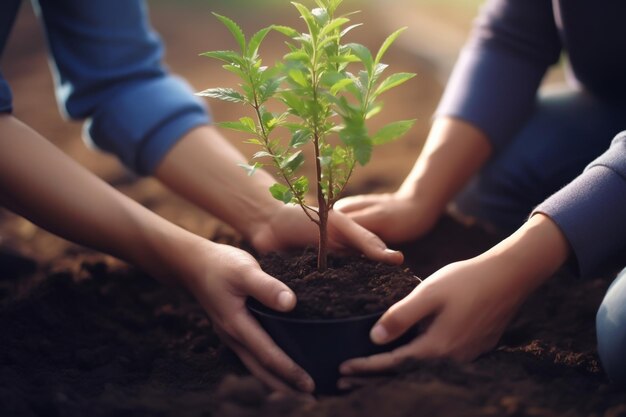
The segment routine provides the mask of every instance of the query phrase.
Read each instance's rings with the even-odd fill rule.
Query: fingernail
[[[292,308],[295,302],[295,298],[294,294],[288,291],[281,291],[278,297],[278,305],[280,309],[287,310]]]
[[[346,364],[342,364],[340,367],[340,373],[346,375],[350,375],[353,373],[353,369],[348,365]]]
[[[314,391],[315,387],[314,381],[309,377],[303,379],[297,384],[299,389],[304,392],[310,393]]]
[[[376,324],[373,328],[370,333],[370,337],[374,343],[381,344],[385,342],[388,338],[388,333],[386,329],[380,324]]]
[[[387,248],[383,251],[386,253],[391,254],[395,254],[400,252],[398,251]]]
[[[348,381],[344,380],[339,380],[337,384],[337,388],[340,390],[348,390],[352,388],[352,384]]]

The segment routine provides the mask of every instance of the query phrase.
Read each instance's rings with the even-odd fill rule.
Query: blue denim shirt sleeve
[[[467,43],[461,53],[448,82],[443,96],[434,117],[445,116],[459,118],[472,124],[485,133],[496,151],[503,148],[519,129],[530,114],[534,105],[538,88],[547,68],[558,60],[561,48],[550,1],[542,0],[489,0],[484,6]]]
[[[608,150],[589,165],[581,175],[536,208],[532,213],[544,213],[554,220],[568,240],[574,254],[579,273],[583,276],[589,276],[607,263],[621,256],[621,264],[626,254],[626,130],[617,135]]]
[[[87,119],[87,138],[100,148],[115,154],[131,169],[140,174],[150,174],[177,140],[194,127],[208,123],[209,119],[205,105],[195,96],[186,82],[169,74],[162,64],[163,48],[159,38],[149,25],[145,4],[140,0],[85,1],[81,0],[38,0],[38,13],[43,20],[52,57],[57,99],[63,112],[72,119]]]

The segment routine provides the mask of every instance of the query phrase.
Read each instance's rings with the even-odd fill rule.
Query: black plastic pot
[[[416,331],[407,332],[403,337],[387,345],[376,345],[369,339],[369,334],[372,327],[381,316],[383,312],[356,317],[337,319],[304,319],[290,318],[266,308],[254,300],[248,300],[248,308],[261,325],[281,348],[297,363],[309,373],[315,382],[317,394],[339,394],[336,384],[340,376],[339,365],[347,359],[366,356],[391,350],[396,347],[409,341],[416,335]]]

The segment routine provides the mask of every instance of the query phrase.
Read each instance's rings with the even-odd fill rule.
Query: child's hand
[[[315,385],[309,375],[281,350],[265,332],[247,310],[245,303],[249,295],[268,307],[280,311],[289,311],[296,305],[295,295],[286,285],[264,273],[251,255],[231,246],[217,244],[207,241],[199,241],[194,248],[188,250],[184,260],[189,264],[185,267],[186,273],[183,282],[208,313],[215,330],[225,344],[231,348],[254,375],[274,389],[281,390],[291,390],[295,387],[302,391],[311,392]]]
[[[296,247],[304,247],[308,245],[317,245],[319,238],[319,232],[317,227],[304,213],[301,207],[293,205],[284,205],[277,209],[274,215],[260,227],[257,228],[251,240],[256,249],[261,252],[278,251]],[[385,243],[377,236],[352,220],[346,215],[337,211],[330,211],[328,222],[329,250],[336,252],[356,250],[361,252],[371,259],[391,264],[399,264],[403,262],[403,257],[402,253],[388,249]]]

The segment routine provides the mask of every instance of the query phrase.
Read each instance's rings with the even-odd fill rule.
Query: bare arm
[[[39,225],[63,237],[108,253],[137,265],[155,277],[163,280],[182,284],[190,290],[207,312],[221,337],[239,356],[252,372],[275,389],[287,389],[292,385],[306,391],[313,390],[313,383],[309,376],[277,347],[245,309],[246,296],[252,296],[271,308],[286,312],[295,305],[295,296],[284,284],[262,272],[257,262],[247,253],[235,248],[214,243],[194,235],[165,220],[118,192],[70,159],[30,128],[11,116],[3,114],[0,118],[0,200],[13,210],[27,217]]]

